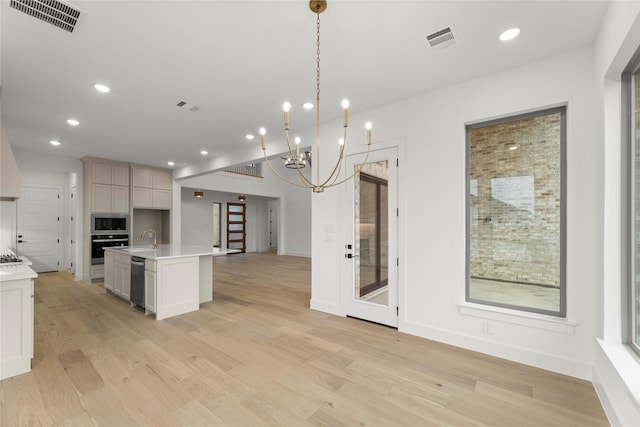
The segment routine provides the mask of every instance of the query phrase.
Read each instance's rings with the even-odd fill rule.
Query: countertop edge
[[[214,250],[209,251],[201,247],[177,246],[166,246],[160,245],[158,249],[155,250],[151,248],[135,248],[134,246],[132,252],[129,247],[108,247],[103,250],[129,256],[134,256],[152,260],[173,259],[199,256],[223,256],[229,253],[235,253],[239,252],[238,250],[212,251]],[[167,254],[162,251],[174,251],[174,253]],[[159,250],[161,254],[157,254]]]

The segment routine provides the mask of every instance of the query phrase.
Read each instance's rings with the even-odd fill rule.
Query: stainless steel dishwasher
[[[132,256],[131,261],[130,301],[132,305],[136,305],[145,308],[145,258]]]

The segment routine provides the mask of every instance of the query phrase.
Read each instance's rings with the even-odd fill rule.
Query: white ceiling
[[[275,135],[282,125],[281,103],[287,99],[295,105],[291,113],[292,129],[312,128],[315,113],[301,110],[301,104],[315,98],[315,15],[308,10],[308,1],[69,1],[84,13],[72,34],[10,8],[8,0],[1,0],[1,50],[2,124],[14,149],[48,153],[79,158],[86,155],[166,167],[168,159],[179,167],[195,164],[260,143],[257,138],[250,142],[244,136],[265,125]],[[351,114],[594,43],[607,1],[333,1],[321,16],[322,121],[340,117],[339,99],[351,99]],[[455,29],[458,43],[443,50],[431,50],[425,36],[452,24]],[[523,30],[519,38],[505,44],[497,39],[502,30],[516,26]],[[181,99],[201,107],[195,114],[175,106]],[[109,94],[98,94],[92,86],[100,81],[113,89]],[[64,120],[72,117],[81,121],[79,127],[70,127]],[[48,143],[52,138],[62,142],[57,148]],[[208,149],[207,160],[198,152]]]

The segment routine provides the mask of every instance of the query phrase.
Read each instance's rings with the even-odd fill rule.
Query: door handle
[[[22,240],[18,240],[17,243],[26,243],[27,241]]]

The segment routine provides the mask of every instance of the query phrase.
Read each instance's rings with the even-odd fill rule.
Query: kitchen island
[[[160,244],[155,249],[151,246],[113,247],[105,248],[104,264],[105,268],[104,285],[106,291],[143,307],[146,313],[155,315],[156,321],[199,309],[199,304],[211,301],[213,293],[213,257],[238,252],[237,250],[222,250],[206,246],[167,244]],[[132,277],[134,277],[133,287],[137,287],[135,268],[132,276],[132,256],[144,261],[144,298],[142,304],[132,297]]]
[[[30,267],[31,263],[26,257],[16,257],[12,251],[5,249],[0,252],[3,257],[10,254],[14,258],[5,263],[0,264],[0,380],[31,371],[31,361],[33,357],[34,335],[34,280],[38,274]]]

